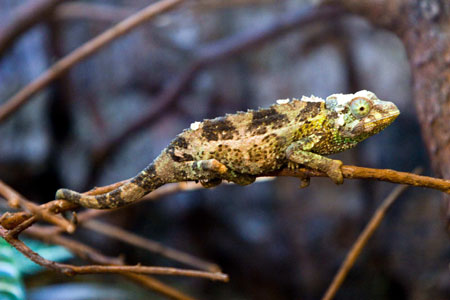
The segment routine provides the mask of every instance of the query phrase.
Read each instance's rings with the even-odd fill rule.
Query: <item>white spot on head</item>
[[[337,120],[337,124],[340,126],[342,126],[346,123],[345,122],[344,114],[340,114]]]
[[[313,95],[312,95],[309,97],[303,96],[301,99],[301,101],[308,102],[323,102],[325,101],[321,98],[317,97]]]
[[[353,94],[333,94],[326,98],[327,101],[335,101],[336,105],[333,105],[333,110],[339,113],[345,109],[350,103],[354,98],[361,97],[366,98],[372,100],[378,100],[378,99],[375,94],[369,91],[365,90],[361,90]]]
[[[361,97],[373,100],[377,100],[378,99],[375,94],[369,91],[365,90],[361,90],[353,94],[335,94],[331,95],[326,99],[334,98],[336,101],[337,107],[344,106],[350,103],[353,99],[357,97]]]
[[[198,122],[191,123],[190,128],[191,130],[195,130],[199,129],[201,122],[197,121]]]
[[[285,104],[290,102],[290,99],[279,99],[275,101],[278,103],[276,104]]]

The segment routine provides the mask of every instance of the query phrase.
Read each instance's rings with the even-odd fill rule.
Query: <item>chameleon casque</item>
[[[376,95],[369,91],[363,90],[353,94],[333,94],[324,100],[314,96],[291,100],[279,100],[269,108],[236,113],[201,122],[193,123],[175,138],[150,165],[126,183],[111,192],[94,196],[85,195],[66,189],[59,189],[56,194],[56,199],[64,199],[91,208],[116,208],[135,201],[151,191],[167,183],[195,180],[201,182],[206,187],[213,187],[225,180],[244,185],[252,183],[258,175],[277,170],[287,166],[293,168],[300,165],[325,172],[335,183],[340,184],[344,181],[341,169],[342,162],[322,156],[343,151],[354,147],[361,141],[383,130],[397,118],[399,111],[394,103],[378,99]]]

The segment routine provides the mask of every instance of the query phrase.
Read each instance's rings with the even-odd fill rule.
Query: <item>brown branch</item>
[[[32,216],[32,217],[19,224],[14,228],[13,229],[8,231],[7,234],[12,237],[14,238],[16,237],[22,232],[31,226],[37,221],[37,217],[36,216]]]
[[[151,251],[158,253],[174,260],[213,272],[217,272],[221,269],[215,264],[207,262],[183,252],[167,247],[159,243],[140,237],[115,226],[109,225],[94,221],[86,223],[86,227],[109,236],[112,236],[128,243],[139,246]],[[30,218],[24,220],[7,233],[15,237],[22,231],[27,228],[26,234],[48,243],[59,244],[69,249],[78,256],[101,264],[118,264],[117,259],[107,258],[86,245],[68,239],[58,235],[65,228],[57,227],[46,227],[36,226],[29,228],[36,220],[35,215]],[[158,193],[152,193],[144,198],[149,200],[178,191],[183,190],[200,188],[201,184],[188,183],[181,183],[179,184],[167,185],[166,187],[158,190]],[[123,181],[107,186],[93,189],[85,194],[94,195],[104,193],[114,189],[127,181]],[[98,216],[97,212],[107,212],[109,211],[89,210],[79,215],[78,221],[84,221],[95,216]],[[50,213],[48,204],[41,209]],[[14,196],[19,194],[9,188],[10,194]],[[28,201],[22,198],[21,201]]]
[[[143,197],[140,201],[146,201],[153,200],[166,195],[181,191],[187,191],[202,188],[201,184],[196,184],[192,182],[180,182],[182,183],[168,184]],[[32,213],[26,212],[18,212],[14,213],[6,212],[0,219],[0,225],[7,229],[12,229],[14,228],[26,220],[34,216]],[[62,212],[75,209],[79,206],[75,204],[64,200],[54,200],[38,206],[41,213],[45,212],[52,213]],[[87,210],[78,215],[77,220],[80,222],[108,213],[114,210]],[[96,195],[106,193],[113,190],[123,184],[126,180],[109,185],[95,188],[83,194],[92,195]],[[54,233],[61,232],[53,227]],[[62,230],[67,231],[67,228],[59,226]],[[70,223],[72,227],[74,225]]]
[[[450,194],[450,180],[447,180],[414,174],[413,173],[403,172],[387,169],[379,169],[359,167],[357,166],[343,165],[342,168],[344,178],[351,179],[372,179],[401,184],[405,184],[418,187],[424,187],[438,190]],[[295,170],[286,169],[261,175],[262,176],[283,176],[296,177],[302,179],[313,177],[328,177],[325,173],[305,168],[300,168]],[[33,214],[21,212],[16,213],[5,213],[0,219],[0,225],[10,230],[25,220],[33,216]],[[154,199],[163,194],[178,191],[200,188],[199,184],[197,186],[184,183],[164,186],[144,197],[143,199]],[[62,200],[55,200],[39,206],[42,211],[47,210],[51,212],[60,212],[75,209],[76,205],[70,202]],[[107,186],[95,189],[85,194],[99,194],[100,192],[107,192],[118,186],[124,182],[124,181]],[[107,213],[99,211],[91,214],[97,215]]]
[[[30,214],[27,218],[19,217],[20,222],[16,225],[22,229],[17,230],[17,227],[10,231],[0,228],[0,233],[3,237],[20,251],[25,251],[25,255],[35,262],[47,267],[66,274],[109,273],[131,274],[128,272],[136,272],[162,274],[170,274],[202,277],[208,274],[216,274],[218,277],[213,276],[214,279],[220,279],[224,280],[221,273],[212,273],[189,270],[170,269],[158,267],[124,266],[114,266],[112,269],[104,266],[90,266],[80,267],[63,264],[59,264],[45,260],[30,250],[16,238],[18,233],[29,226],[36,220],[34,215]],[[343,166],[342,168],[345,178],[358,178],[375,179],[397,183],[405,183],[410,185],[427,187],[449,192],[450,190],[450,181],[424,176],[420,176],[415,174],[390,170],[364,168],[353,166]],[[320,172],[302,168],[293,171],[285,169],[280,171],[264,175],[281,176],[292,176],[304,179],[310,177],[324,177],[327,175]],[[42,210],[48,210],[48,213],[53,213],[75,208],[73,204],[60,200],[55,200],[38,207]],[[154,199],[156,194],[160,193],[160,195],[178,190],[187,189],[198,188],[199,185],[192,185],[182,183],[174,185],[168,185],[157,190],[146,197],[148,199]],[[88,192],[90,194],[98,194],[110,191],[124,183],[120,182],[107,186],[94,189]],[[74,248],[79,248],[80,253],[89,252],[89,248],[75,246],[66,241],[64,245]],[[13,198],[10,202],[17,203],[12,200],[19,198],[17,193],[9,192],[5,198]],[[89,219],[93,214],[80,215],[82,220]],[[11,214],[10,218],[14,218],[20,212],[15,214]],[[48,235],[43,229],[41,234]],[[64,243],[57,239],[56,237],[55,242]],[[29,227],[28,231],[32,232],[34,230]]]
[[[345,179],[374,179],[376,180],[419,187],[424,187],[438,190],[450,194],[450,180],[443,179],[419,175],[413,173],[403,172],[387,169],[381,169],[369,168],[347,165],[343,165],[341,168]],[[288,176],[301,178],[310,177],[328,177],[325,173],[304,168],[300,168],[295,170],[284,169],[280,171],[269,173],[268,176]]]
[[[79,257],[98,264],[112,265],[116,264],[119,265],[123,265],[124,263],[122,258],[109,257],[102,254],[96,250],[82,243],[63,237],[48,230],[50,228],[35,225],[27,229],[24,233],[31,237],[51,244],[55,244],[63,246]],[[121,275],[134,281],[154,291],[173,299],[184,300],[191,300],[192,298],[152,277],[145,275],[130,273],[122,273]],[[59,229],[59,227],[54,227]]]
[[[78,224],[95,231],[114,238],[159,254],[179,262],[184,263],[197,268],[213,272],[220,271],[220,266],[180,251],[163,245],[157,242],[137,235],[110,224],[106,224],[96,221],[87,221],[90,219],[110,212],[113,210],[86,210],[77,216]],[[153,200],[166,195],[180,191],[190,190],[202,188],[201,184],[196,183],[180,183],[167,185],[145,196],[139,201],[144,201]],[[42,233],[41,237],[49,236],[53,236],[65,230],[63,227],[56,226],[54,227],[40,227],[38,231],[31,229],[35,235]],[[95,195],[108,192],[116,188],[127,180],[103,187],[96,188],[86,193],[90,195]],[[20,224],[13,227],[9,224],[7,229],[12,228],[16,229]],[[22,223],[24,220],[20,218]]]
[[[370,238],[371,238],[389,209],[397,198],[409,187],[405,185],[401,185],[396,187],[385,199],[375,212],[371,219],[363,231],[353,245],[333,280],[322,299],[323,300],[332,300],[345,279],[348,273],[352,267]]]
[[[95,263],[107,265],[123,265],[124,263],[123,258],[109,257],[102,254],[93,248],[86,245],[77,241],[64,237],[58,234],[50,234],[45,230],[46,228],[42,226],[35,225],[27,229],[23,232],[28,236],[34,238],[49,244],[53,244],[60,245],[64,247],[70,251],[75,255],[83,259],[95,262]]]
[[[9,235],[7,230],[1,227],[0,228],[0,236],[4,238],[7,242],[32,261],[42,266],[69,276],[79,274],[115,273],[119,273],[119,274],[131,272],[141,274],[149,274],[166,275],[183,276],[205,278],[213,280],[228,281],[228,275],[218,272],[215,273],[202,271],[181,269],[166,267],[158,267],[142,266],[138,265],[134,266],[119,266],[113,265],[107,266],[99,265],[77,266],[59,263],[45,259],[35,252],[33,251],[21,241],[15,237]]]
[[[0,60],[4,53],[14,42],[18,37],[37,23],[41,21],[50,14],[53,10],[62,0],[29,0],[9,14],[9,18],[8,18],[0,24]]]
[[[173,8],[185,0],[161,0],[161,1],[151,4],[129,17],[84,44],[57,62],[41,75],[18,92],[0,107],[0,122],[7,118],[24,104],[35,94],[80,61],[91,55],[106,45],[159,14]]]
[[[46,209],[42,209],[42,207],[25,199],[24,197],[0,180],[0,194],[7,200],[9,205],[14,208],[21,208],[31,213],[30,216],[32,215],[38,218],[63,228],[68,232],[72,232],[75,230],[75,226],[67,220],[60,216],[56,216],[55,214],[50,211]],[[9,213],[0,217],[0,224],[11,221]]]
[[[183,252],[163,245],[163,244],[147,239],[128,231],[116,226],[93,220],[83,223],[82,226],[103,234],[112,237],[130,244],[159,254],[176,261],[195,267],[212,272],[216,272],[220,271],[220,267],[217,265],[203,260]]]

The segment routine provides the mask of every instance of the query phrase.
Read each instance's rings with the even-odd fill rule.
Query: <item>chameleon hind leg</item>
[[[251,175],[237,173],[231,170],[217,160],[215,159],[210,159],[208,160],[203,160],[183,163],[177,166],[178,172],[184,176],[183,180],[192,180],[199,181],[206,188],[210,188],[219,185],[223,179],[241,185],[245,185],[253,183],[255,181],[255,177]]]
[[[337,184],[343,184],[343,176],[341,168],[342,164],[342,161],[328,158],[321,155],[310,152],[311,149],[314,144],[313,140],[307,138],[294,143],[289,146],[286,151],[286,156],[288,160],[298,164],[301,164],[313,169],[319,170],[326,173],[333,182]]]

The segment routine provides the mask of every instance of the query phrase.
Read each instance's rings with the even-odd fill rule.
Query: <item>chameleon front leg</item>
[[[316,141],[315,135],[298,141],[291,144],[286,150],[286,156],[289,161],[307,166],[307,167],[325,172],[332,181],[337,184],[343,184],[343,176],[341,168],[342,164],[343,165],[342,161],[328,158],[321,155],[310,152],[317,140]]]

